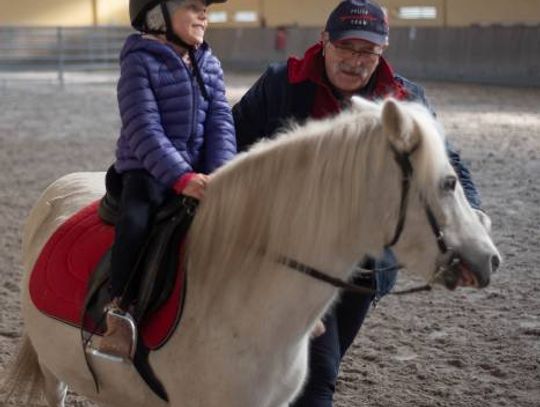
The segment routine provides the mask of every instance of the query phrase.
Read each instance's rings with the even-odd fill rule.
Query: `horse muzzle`
[[[501,263],[501,259],[497,252],[484,257],[483,261],[476,262],[468,261],[454,252],[450,251],[442,256],[438,263],[437,271],[435,275],[434,282],[444,285],[448,290],[454,290],[458,287],[473,287],[479,289],[484,288],[489,285],[491,274],[496,272]]]

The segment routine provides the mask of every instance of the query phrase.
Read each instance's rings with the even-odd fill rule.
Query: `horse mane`
[[[379,195],[380,183],[371,181],[372,175],[382,173],[388,160],[393,160],[386,137],[382,134],[381,105],[370,102],[371,106],[353,107],[336,116],[323,120],[309,120],[305,125],[291,124],[273,139],[261,141],[216,172],[192,226],[189,241],[189,265],[197,274],[201,284],[213,284],[224,285],[236,277],[233,270],[243,273],[246,268],[254,273],[275,262],[276,255],[291,255],[300,261],[305,258],[328,263],[327,267],[347,267],[351,264],[340,264],[338,252],[335,259],[317,259],[316,250],[331,236],[336,237],[332,244],[336,251],[354,251],[355,238],[350,234],[359,232],[350,226],[345,230],[335,230],[342,225],[355,224],[359,227],[367,227],[375,221],[361,216],[372,205],[380,205],[378,198],[362,199]],[[439,137],[423,137],[417,154],[421,163],[418,176],[424,180],[433,178],[433,165],[443,162],[444,147]],[[426,110],[414,104],[398,102],[408,112],[416,118],[415,123],[421,133],[433,132],[434,121]],[[383,241],[382,224],[396,216],[396,210],[389,211],[373,230],[372,239]],[[400,181],[396,178],[394,182],[398,189]]]

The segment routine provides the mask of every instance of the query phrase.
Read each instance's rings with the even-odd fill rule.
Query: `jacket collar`
[[[180,57],[170,44],[167,44],[157,40],[148,38],[148,37],[140,33],[136,33],[128,36],[121,51],[120,60],[123,60],[129,53],[133,52],[142,51],[156,55],[164,58],[176,60]],[[211,53],[209,46],[205,41],[196,49],[196,58],[199,63]]]
[[[322,54],[322,43],[317,43],[307,50],[301,59],[294,57],[289,58],[288,63],[288,79],[291,84],[296,84],[306,81],[310,81],[316,84],[330,89],[331,87],[326,78],[324,64],[324,58]],[[393,70],[384,57],[381,57],[379,64],[366,87],[359,92],[360,95],[369,99],[374,99],[383,98],[386,96],[393,96],[399,99],[403,99],[407,97],[407,92],[399,82],[395,78]]]

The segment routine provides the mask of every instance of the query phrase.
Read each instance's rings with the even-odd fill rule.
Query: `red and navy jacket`
[[[301,122],[309,118],[321,118],[338,113],[342,108],[342,104],[330,85],[325,75],[321,44],[317,44],[307,50],[302,59],[291,57],[286,63],[271,64],[264,73],[233,108],[233,115],[235,124],[238,150],[243,151],[262,138],[270,138],[282,127],[291,121]],[[357,94],[369,100],[378,100],[391,95],[397,99],[420,102],[433,112],[426,99],[422,87],[393,72],[392,68],[385,59],[381,58],[380,63],[366,87]],[[461,160],[458,153],[448,144],[448,155],[464,189],[467,198],[473,208],[480,209],[480,198],[467,168]]]

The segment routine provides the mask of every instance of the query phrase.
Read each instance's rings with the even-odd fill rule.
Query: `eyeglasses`
[[[373,50],[366,49],[358,50],[336,43],[329,41],[332,46],[333,46],[335,50],[337,55],[341,58],[347,59],[358,58],[366,60],[375,61],[379,59],[382,55],[382,51],[378,52]]]

